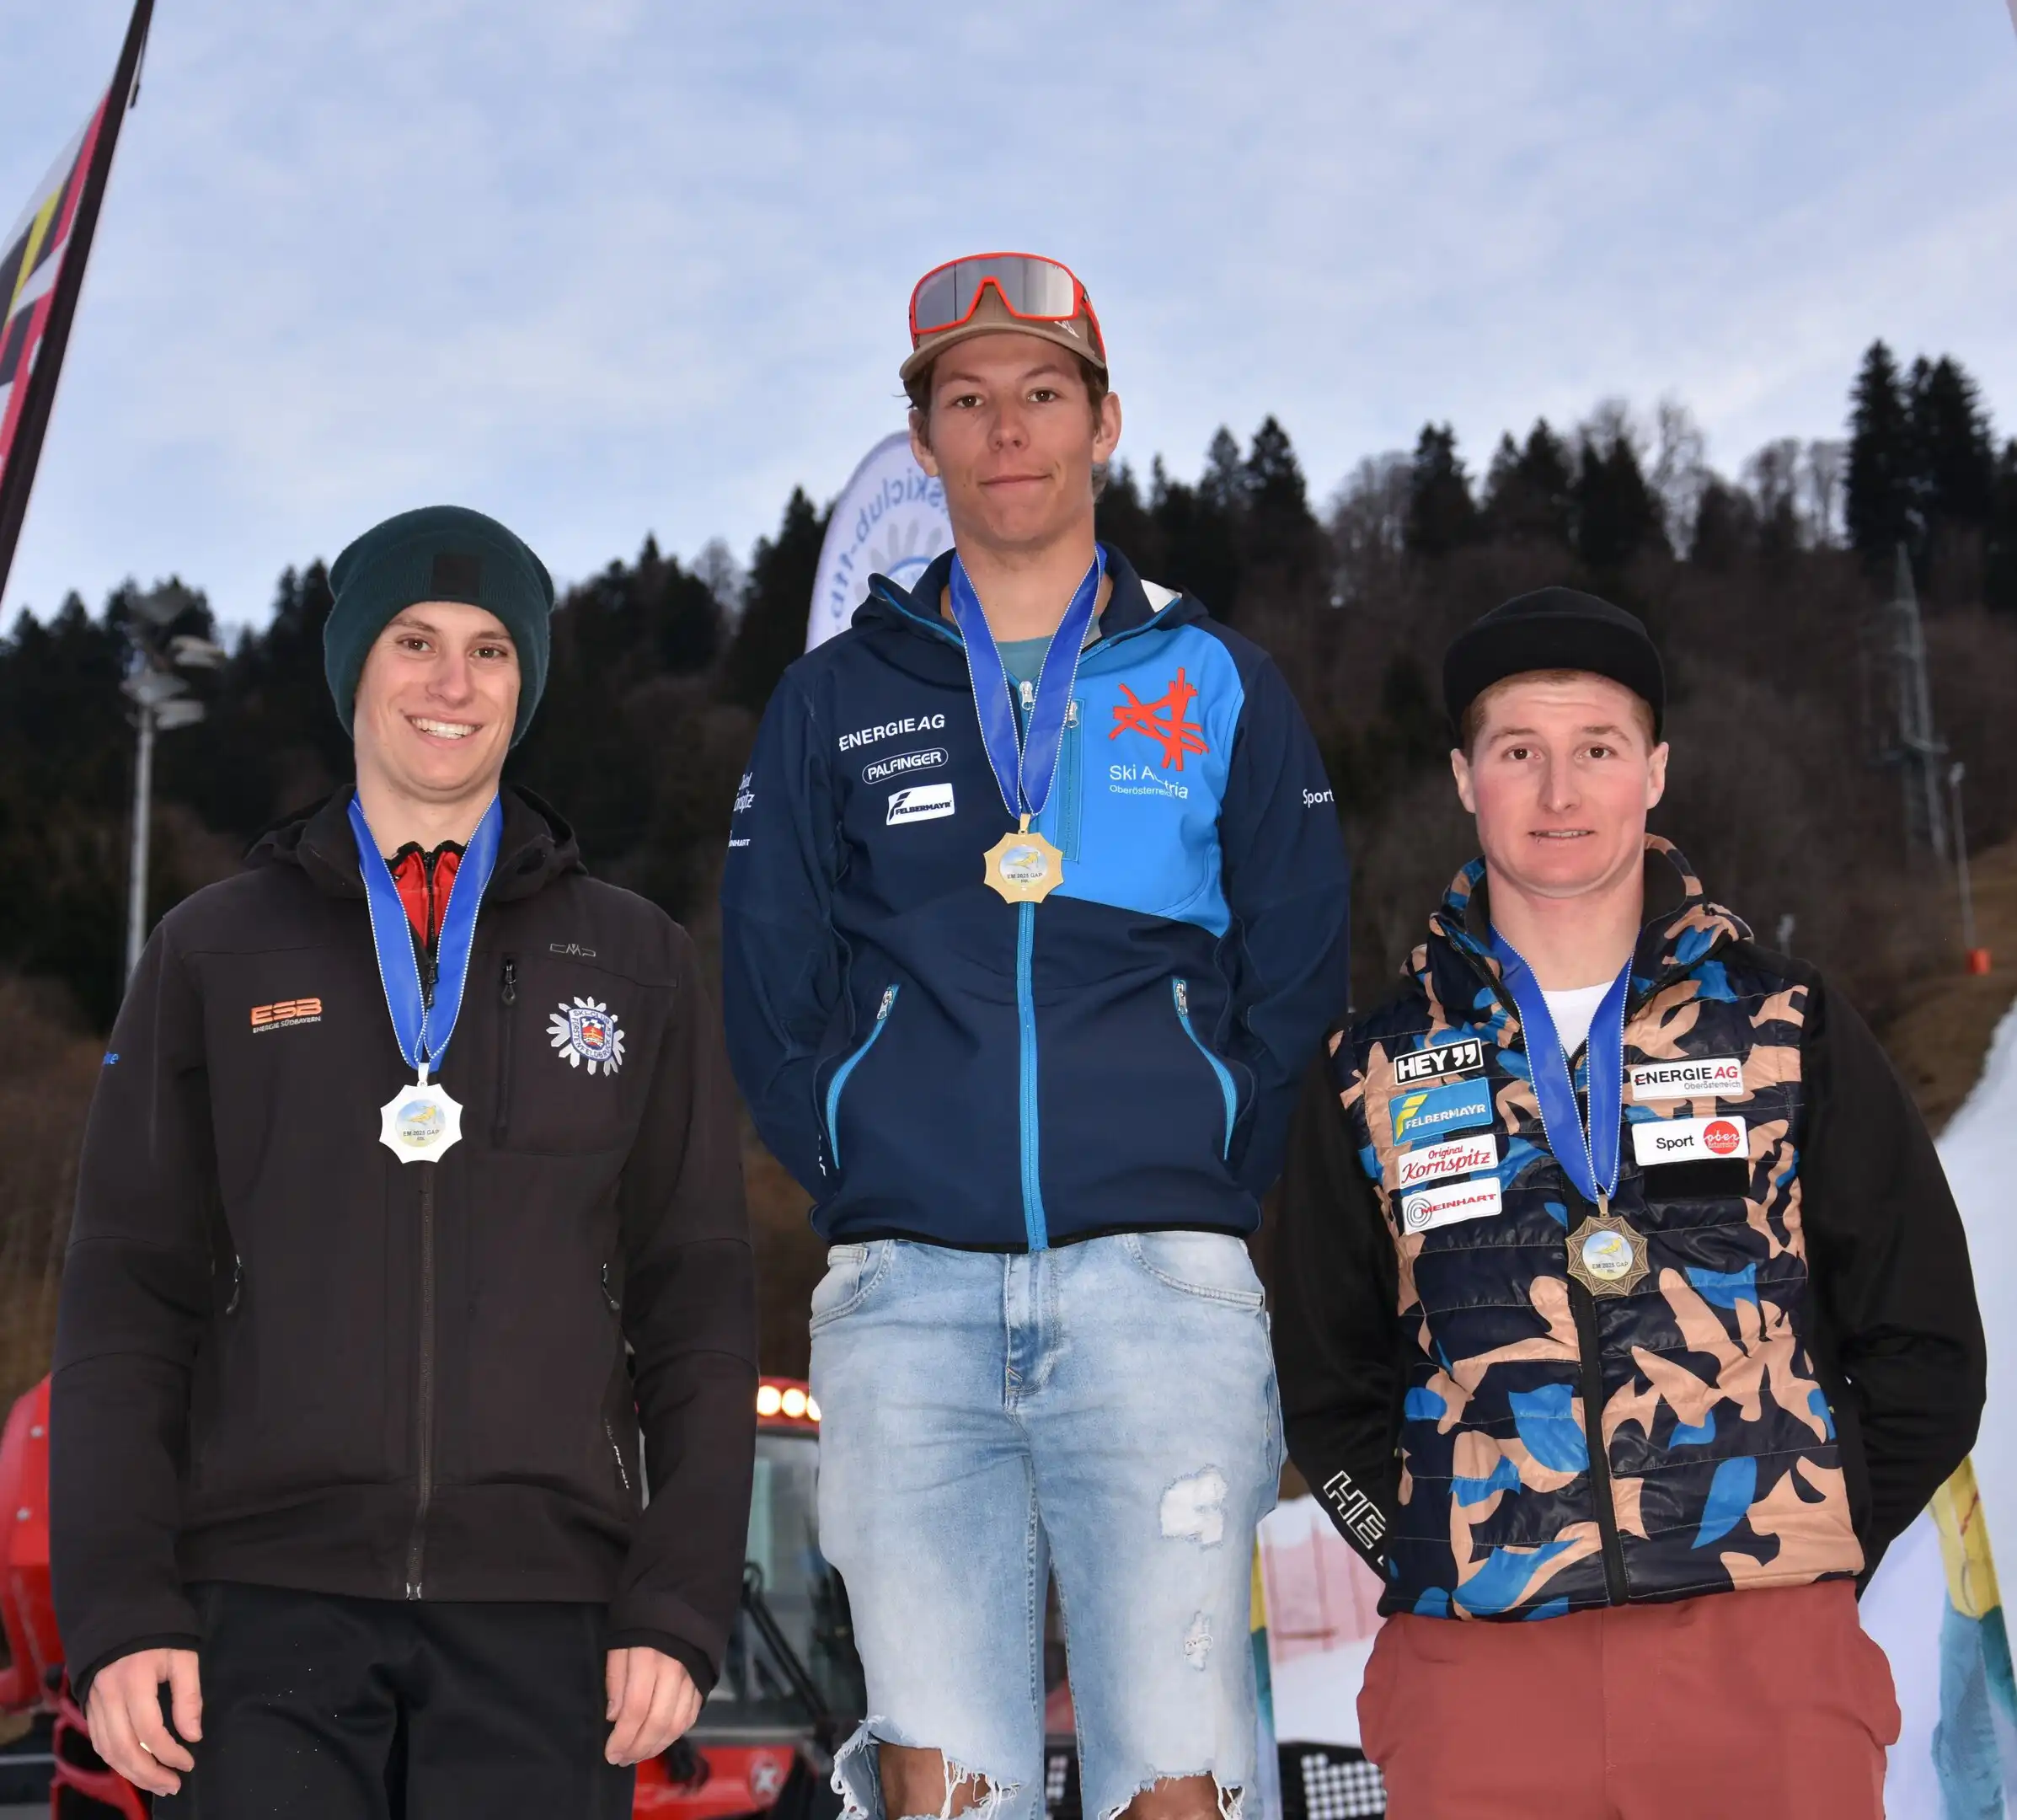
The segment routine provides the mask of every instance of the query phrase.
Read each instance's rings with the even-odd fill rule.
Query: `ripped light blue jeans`
[[[1223,1234],[1125,1233],[1030,1255],[974,1253],[894,1239],[834,1246],[812,1303],[812,1384],[821,1409],[820,1546],[845,1579],[871,1716],[839,1753],[834,1777],[851,1820],[883,1820],[877,1741],[939,1750],[952,1779],[981,1778],[989,1820],[1042,1820],[1045,1591],[1054,1570],[1064,1617],[1086,1820],[1106,1820],[1161,1779],[1210,1774],[1228,1817],[1255,1772],[1255,1691],[1249,1614],[1255,1528],[1276,1496],[1281,1430],[1261,1290],[1243,1243]]]

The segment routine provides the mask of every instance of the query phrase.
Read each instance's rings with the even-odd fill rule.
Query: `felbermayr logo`
[[[1489,1121],[1493,1115],[1490,1084],[1479,1081],[1410,1092],[1390,1102],[1394,1141],[1416,1138],[1436,1132]]]

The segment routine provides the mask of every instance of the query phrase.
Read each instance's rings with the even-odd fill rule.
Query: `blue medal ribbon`
[[[955,555],[949,579],[951,610],[964,640],[967,665],[982,739],[1004,803],[1012,816],[1025,821],[1041,815],[1051,791],[1062,750],[1062,739],[1082,648],[1093,618],[1104,573],[1104,551],[1096,544],[1094,558],[1051,640],[1037,681],[1025,735],[1021,727],[1014,688],[963,562]]]
[[[390,872],[355,795],[348,808],[366,891],[377,965],[397,1041],[402,1055],[424,1084],[451,1041],[462,1006],[478,913],[497,859],[503,822],[501,798],[494,796],[457,866],[438,939],[436,987],[431,1003],[425,995],[408,917]]]
[[[1579,1115],[1570,1066],[1543,991],[1524,959],[1495,928],[1490,947],[1519,1014],[1533,1085],[1551,1152],[1586,1200],[1602,1210],[1615,1192],[1619,1170],[1623,1111],[1624,1012],[1631,972],[1629,960],[1607,991],[1592,1020],[1587,1042],[1588,1129]],[[1560,1141],[1569,1132],[1576,1134],[1573,1145]]]

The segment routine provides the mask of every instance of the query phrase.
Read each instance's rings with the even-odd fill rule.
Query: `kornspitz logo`
[[[944,748],[929,747],[892,756],[869,764],[862,771],[864,783],[871,785],[886,781],[891,778],[944,766],[949,761],[949,754]]]

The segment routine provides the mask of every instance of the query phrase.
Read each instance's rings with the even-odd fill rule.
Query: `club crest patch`
[[[575,1068],[586,1066],[591,1077],[599,1072],[613,1077],[624,1058],[624,1039],[617,1019],[605,1004],[577,996],[570,1004],[564,1003],[549,1019],[549,1035],[553,1048]]]

